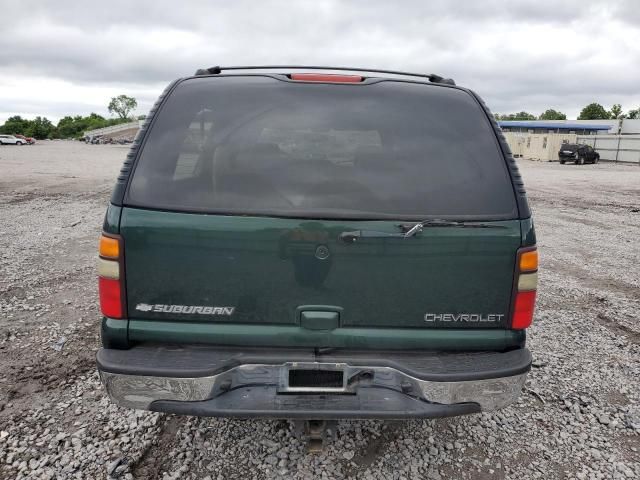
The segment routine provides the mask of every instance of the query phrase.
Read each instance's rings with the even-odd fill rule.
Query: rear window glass
[[[561,149],[569,151],[573,151],[577,150],[578,146],[574,144],[562,144],[561,147]]]
[[[514,195],[507,169],[490,124],[481,108],[469,94],[461,90],[404,82],[384,81],[367,85],[334,85],[285,82],[264,76],[191,78],[179,84],[160,110],[141,152],[125,201],[127,205],[173,210],[233,214],[290,216],[316,218],[412,218],[416,217],[515,218],[517,213]]]

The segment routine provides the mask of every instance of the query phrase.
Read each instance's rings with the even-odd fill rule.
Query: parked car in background
[[[17,138],[24,140],[26,143],[31,145],[36,143],[36,142],[35,138],[29,137],[28,137],[18,134],[13,135]]]
[[[563,164],[568,161],[572,161],[576,164],[594,163],[598,163],[600,157],[598,152],[595,151],[591,146],[583,144],[575,144],[567,143],[561,145],[560,150],[558,153],[560,163]]]
[[[2,134],[1,136],[0,134],[0,145],[10,144],[17,145],[22,145],[28,143],[23,139],[13,135]]]

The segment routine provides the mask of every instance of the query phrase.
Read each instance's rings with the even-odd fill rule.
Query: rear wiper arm
[[[431,219],[418,222],[414,224],[402,224],[398,225],[404,233],[403,234],[404,238],[408,238],[413,236],[420,232],[425,228],[442,227],[474,228],[503,228],[503,226],[490,223],[467,222],[459,221],[453,221],[438,219]]]
[[[398,226],[402,231],[402,233],[393,233],[370,230],[359,230],[342,232],[338,238],[347,243],[355,243],[358,239],[365,238],[409,238],[414,236],[425,228],[446,227],[471,228],[504,228],[503,226],[490,223],[451,221],[439,219],[431,219],[415,223],[407,224],[399,224]]]

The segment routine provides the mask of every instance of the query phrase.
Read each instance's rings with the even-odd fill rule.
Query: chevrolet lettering
[[[504,315],[502,314],[441,314],[427,313],[425,316],[425,322],[502,322]]]

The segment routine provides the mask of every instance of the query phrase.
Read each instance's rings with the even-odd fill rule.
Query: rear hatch
[[[559,155],[562,156],[573,156],[578,149],[578,145],[574,144],[562,144],[560,147]]]
[[[206,77],[183,80],[166,99],[147,134],[124,200],[120,226],[125,248],[126,290],[131,336],[140,339],[302,346],[366,345],[364,338],[427,338],[445,330],[477,332],[508,329],[516,253],[521,244],[521,232],[514,192],[505,161],[487,116],[471,94],[461,89],[410,82],[370,80],[357,84],[306,83],[259,75]],[[425,219],[425,228],[407,237],[404,233]]]

